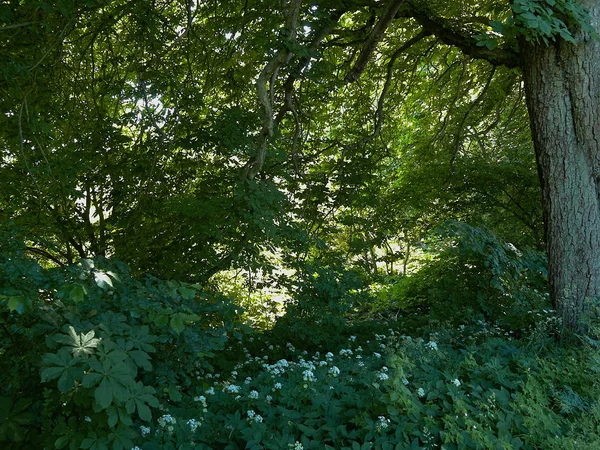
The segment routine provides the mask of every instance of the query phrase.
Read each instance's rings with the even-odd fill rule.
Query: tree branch
[[[289,46],[285,46],[276,53],[276,54],[265,66],[261,72],[256,83],[257,94],[259,102],[263,110],[263,122],[262,129],[259,135],[256,154],[247,162],[244,174],[246,179],[253,179],[261,170],[265,160],[268,141],[273,134],[274,121],[273,118],[273,105],[272,94],[277,72],[281,66],[287,63],[292,55]],[[284,13],[286,17],[286,27],[289,31],[289,40],[294,42],[296,38],[296,30],[301,0],[289,0],[288,8]]]
[[[375,48],[383,36],[384,33],[395,17],[399,9],[407,0],[392,0],[367,39],[362,49],[354,66],[346,76],[344,80],[347,83],[357,80],[365,69],[368,62]]]
[[[416,8],[412,8],[404,14],[410,17],[414,18],[423,28],[433,34],[446,44],[452,46],[459,48],[462,52],[476,59],[484,59],[496,66],[503,65],[509,68],[514,68],[520,65],[519,55],[514,51],[503,48],[498,48],[491,50],[485,47],[478,46],[476,40],[471,36],[466,36],[456,31],[447,23],[443,19],[433,16],[422,10]]]
[[[43,257],[52,261],[61,267],[65,267],[65,264],[57,258],[48,252],[42,249],[39,249],[34,247],[26,246],[26,251]]]

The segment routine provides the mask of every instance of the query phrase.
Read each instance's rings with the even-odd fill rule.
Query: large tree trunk
[[[539,173],[542,186],[546,238],[549,263],[549,278],[552,302],[565,326],[576,331],[586,328],[586,317],[600,293],[600,44],[596,39],[584,39],[578,46],[562,41],[548,46],[522,43],[521,48],[523,76]],[[596,31],[600,20],[600,6],[596,0],[586,0]]]

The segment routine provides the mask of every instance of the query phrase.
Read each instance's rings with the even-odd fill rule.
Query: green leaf
[[[194,299],[197,293],[195,289],[182,286],[178,288],[178,290],[181,295],[183,299],[190,300]]]
[[[82,382],[82,386],[88,388],[95,386],[102,378],[102,374],[95,373],[91,372],[93,373],[88,373],[84,375]]]
[[[152,371],[152,366],[149,355],[146,352],[138,350],[132,350],[127,353],[129,357],[133,360],[137,367],[142,368],[147,371]]]
[[[87,290],[84,285],[78,284],[76,284],[71,287],[69,294],[69,297],[77,304],[82,302],[84,300],[86,293],[87,295]]]
[[[83,369],[78,366],[81,358],[73,357],[67,349],[63,347],[57,354],[47,354],[42,357],[42,363],[51,366],[41,370],[41,378],[42,382],[47,382],[58,377],[58,387],[61,392],[66,392],[72,388],[75,382],[81,380],[83,376]]]
[[[15,310],[18,314],[22,314],[28,309],[32,306],[32,301],[22,296],[8,296],[7,304],[9,311],[14,312]]]
[[[107,378],[103,378],[98,388],[95,389],[94,395],[96,402],[100,405],[102,409],[106,409],[111,405],[113,398],[113,394],[112,389],[110,383]]]
[[[170,325],[173,330],[179,334],[180,333],[185,329],[184,318],[182,318],[186,315],[179,313],[178,313],[172,317],[170,321]]]
[[[103,290],[107,290],[114,287],[111,279],[107,273],[100,271],[95,271],[94,274],[94,280],[97,286]]]
[[[65,435],[60,437],[54,442],[54,448],[59,449],[63,448],[67,446],[71,440],[71,436],[69,435]]]
[[[114,406],[109,406],[111,407],[108,407],[106,412],[108,417],[108,424],[111,428],[115,427],[118,421],[118,417],[119,417],[117,410]]]

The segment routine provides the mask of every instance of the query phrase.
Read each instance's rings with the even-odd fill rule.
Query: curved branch
[[[375,118],[375,129],[373,135],[373,137],[377,136],[381,129],[383,122],[383,110],[385,99],[391,85],[394,65],[398,57],[409,48],[431,34],[427,31],[423,30],[417,34],[417,35],[410,39],[393,53],[388,63],[385,83],[379,98]]]
[[[258,139],[257,151],[253,158],[248,161],[245,168],[245,178],[252,179],[261,171],[265,160],[268,140],[273,134],[274,121],[273,118],[273,101],[272,97],[273,87],[279,68],[283,65],[288,63],[292,55],[288,45],[277,52],[275,56],[267,63],[261,72],[256,83],[257,94],[259,102],[263,110],[263,124]],[[290,0],[287,11],[285,11],[286,21],[286,27],[289,31],[289,40],[294,42],[296,38],[296,28],[298,19],[301,0]]]
[[[407,0],[392,0],[369,36],[366,41],[362,49],[354,66],[346,76],[344,80],[347,83],[357,80],[365,69],[368,62],[375,48],[381,39],[384,33],[395,17],[399,9]]]
[[[56,257],[44,250],[33,247],[27,246],[26,251],[37,255],[43,257],[52,261],[61,267],[63,267],[66,265]]]
[[[443,42],[448,45],[457,47],[464,53],[476,59],[484,59],[496,66],[503,65],[509,68],[514,68],[519,67],[520,62],[518,53],[509,49],[502,48],[498,48],[491,50],[485,47],[478,46],[476,39],[471,36],[466,36],[456,31],[442,19],[431,15],[425,11],[414,8],[407,12],[407,16],[414,18],[423,28],[436,36]]]

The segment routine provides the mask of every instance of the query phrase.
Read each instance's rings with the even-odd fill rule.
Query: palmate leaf
[[[136,436],[136,433],[129,427],[121,426],[115,431],[109,435],[109,440],[111,441],[113,450],[118,450],[129,449],[134,446],[133,440]]]
[[[61,392],[67,392],[72,388],[75,382],[81,380],[84,373],[82,368],[77,366],[82,359],[72,356],[68,349],[62,348],[55,354],[47,354],[42,357],[42,362],[46,365],[51,366],[44,368],[41,372],[41,382],[47,382],[58,378],[58,387]]]
[[[126,404],[126,409],[127,413],[132,414],[136,409],[141,420],[150,421],[152,418],[151,411],[148,405],[155,408],[159,406],[159,402],[153,394],[155,394],[155,389],[149,386],[144,386],[142,382],[137,382],[135,386],[131,390],[131,396]]]
[[[101,340],[100,338],[95,338],[95,332],[93,329],[87,333],[77,333],[73,326],[69,326],[67,335],[60,335],[56,340],[71,347],[71,351],[74,356],[88,355],[92,355],[97,347]]]
[[[150,345],[158,339],[154,336],[149,334],[149,327],[145,325],[132,329],[130,337],[127,342],[126,347],[127,350],[136,349],[146,352],[152,353],[156,351],[155,347]]]
[[[121,404],[127,401],[130,397],[130,391],[135,385],[135,372],[124,358],[125,354],[119,351],[114,351],[106,354],[102,361],[94,360],[89,363],[91,371],[83,378],[82,385],[85,387],[91,387],[98,385],[94,392],[94,397],[101,410],[107,408],[112,404]],[[113,358],[110,357],[114,354],[120,353]]]
[[[149,356],[146,352],[138,350],[133,350],[128,352],[128,356],[133,360],[136,366],[142,368],[147,371],[152,371],[152,365]]]

